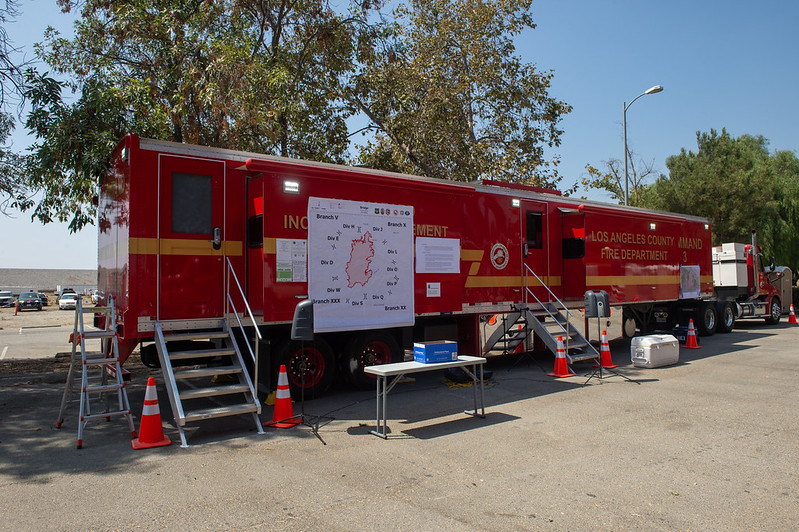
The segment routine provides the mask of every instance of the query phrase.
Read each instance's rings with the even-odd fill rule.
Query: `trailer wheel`
[[[304,387],[305,397],[314,397],[320,395],[326,391],[332,383],[335,376],[335,357],[332,349],[326,341],[318,337],[312,342],[302,342],[294,340],[287,341],[281,346],[278,356],[279,364],[285,364],[291,392],[296,400]]]
[[[716,332],[717,324],[717,314],[715,304],[708,302],[702,302],[697,313],[696,320],[697,331],[700,336],[711,336]]]
[[[717,332],[722,333],[730,333],[734,327],[735,319],[735,312],[731,303],[727,302],[717,302],[717,318],[718,316]]]
[[[636,334],[639,327],[639,324],[633,314],[630,310],[625,308],[622,315],[622,332],[624,338],[633,338]]]
[[[344,352],[343,363],[345,376],[350,383],[359,388],[369,389],[375,387],[375,377],[363,372],[364,366],[376,365],[402,361],[402,353],[394,337],[383,331],[366,331],[356,334],[347,341]]]
[[[780,299],[776,296],[772,298],[770,306],[770,312],[769,316],[765,318],[766,324],[772,325],[776,325],[779,323],[782,312],[782,308]]]

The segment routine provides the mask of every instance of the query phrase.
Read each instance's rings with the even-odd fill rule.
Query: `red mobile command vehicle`
[[[559,192],[491,181],[469,184],[139,138],[130,134],[118,144],[109,173],[101,184],[99,208],[99,287],[103,298],[114,297],[123,360],[140,343],[143,362],[162,365],[178,423],[229,413],[209,408],[193,416],[182,411],[182,402],[218,392],[181,391],[178,384],[211,375],[243,373],[236,392],[221,389],[223,396],[243,391],[250,409],[260,408],[242,359],[257,358],[255,380],[270,388],[279,364],[286,365],[291,386],[312,395],[324,392],[338,372],[357,386],[371,384],[363,366],[400,360],[415,341],[457,340],[459,353],[490,356],[531,350],[534,340],[554,351],[558,335],[563,337],[571,360],[596,357],[595,351],[576,328],[588,291],[607,291],[610,305],[624,307],[624,334],[694,320],[705,335],[715,331],[717,314],[735,314],[732,303],[714,301],[710,229],[705,219],[562,197]],[[296,305],[307,298],[313,300],[314,342],[303,343],[289,338]],[[180,370],[181,361],[213,360],[207,371]],[[248,341],[256,330],[263,340]],[[239,344],[249,345],[241,357]]]

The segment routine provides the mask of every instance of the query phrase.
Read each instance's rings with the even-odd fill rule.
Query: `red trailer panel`
[[[291,351],[288,334],[295,307],[320,280],[307,277],[315,250],[309,239],[309,201],[314,198],[375,207],[368,217],[406,216],[412,225],[411,244],[398,249],[392,262],[409,263],[413,305],[410,325],[367,333],[357,323],[322,337],[345,367],[362,365],[370,356],[384,362],[402,355],[398,350],[416,339],[458,338],[462,353],[490,354],[493,350],[483,344],[490,317],[556,300],[573,309],[582,307],[586,290],[606,290],[613,304],[643,312],[652,304],[712,296],[710,233],[707,220],[562,197],[558,192],[498,183],[465,184],[218,149],[127,137],[118,145],[110,172],[102,184],[99,208],[100,286],[102,293],[115,296],[122,342],[129,352],[138,343],[152,341],[156,321],[174,329],[199,329],[232,315],[232,303],[241,315],[245,297],[278,358]],[[375,278],[397,265],[380,262],[379,224],[371,228],[368,241],[377,254],[363,259]],[[354,241],[338,243],[350,250]],[[331,245],[339,237],[330,233]],[[236,278],[245,296],[238,293]]]

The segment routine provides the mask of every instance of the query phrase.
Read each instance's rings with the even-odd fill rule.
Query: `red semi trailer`
[[[322,392],[339,372],[355,384],[369,384],[363,366],[400,360],[414,341],[457,340],[460,353],[488,356],[532,349],[534,336],[553,349],[556,336],[564,335],[572,359],[594,356],[577,329],[573,311],[584,306],[586,291],[607,291],[612,306],[624,307],[624,334],[694,320],[702,334],[714,333],[718,316],[724,316],[722,329],[729,330],[739,307],[714,297],[710,227],[705,219],[562,197],[560,192],[498,182],[457,183],[371,170],[145,139],[129,135],[118,144],[109,173],[101,184],[99,208],[99,287],[103,297],[114,296],[123,358],[141,343],[144,362],[162,364],[167,380],[178,380],[176,360],[211,357],[223,342],[216,330],[252,315],[261,339],[260,382],[268,387],[278,364],[287,364],[291,385],[312,394]],[[311,344],[290,340],[290,328],[297,303],[313,299],[315,339]],[[761,287],[767,309],[776,296]],[[209,340],[197,350],[196,339]]]

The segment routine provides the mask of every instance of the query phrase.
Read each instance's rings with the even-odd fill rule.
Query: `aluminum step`
[[[250,391],[249,387],[245,384],[233,384],[231,385],[226,385],[202,388],[197,388],[190,390],[181,391],[180,396],[181,400],[187,400],[233,394],[238,393],[246,393]]]
[[[257,405],[249,403],[243,403],[234,405],[194,410],[186,412],[183,421],[184,423],[210,419],[220,417],[254,413],[257,413]]]
[[[112,338],[116,335],[115,331],[111,330],[105,331],[107,330],[100,330],[98,331],[83,331],[82,335],[84,339],[93,339]]]
[[[183,340],[207,340],[228,338],[229,334],[225,331],[219,330],[212,330],[214,331],[182,333],[174,333],[164,334],[164,340],[167,342]]]
[[[211,377],[219,375],[229,375],[241,373],[243,369],[239,366],[215,366],[173,371],[175,380],[188,379],[202,377]]]
[[[236,354],[234,350],[230,348],[222,348],[220,349],[208,349],[188,351],[182,351],[170,352],[169,355],[170,360],[182,360],[196,358],[203,358],[221,356],[232,355]]]

